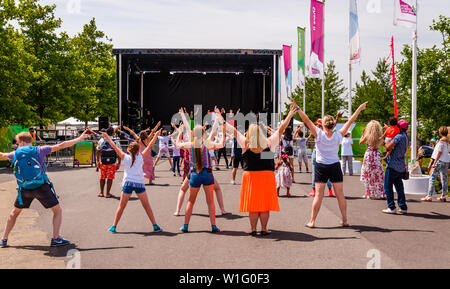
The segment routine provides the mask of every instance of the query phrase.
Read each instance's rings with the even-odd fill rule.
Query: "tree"
[[[65,32],[58,34],[56,32],[61,26],[62,21],[54,15],[56,5],[40,5],[37,0],[19,0],[17,8],[18,10],[17,18],[24,40],[25,50],[36,59],[32,64],[32,68],[33,74],[30,80],[31,84],[26,97],[24,97],[24,101],[31,109],[29,120],[34,120],[39,124],[41,128],[51,122],[59,121],[64,116],[66,111],[70,96],[65,93],[65,89],[67,84],[67,73],[71,71],[65,56],[67,51],[67,43],[69,38]]]
[[[93,120],[98,116],[107,116],[112,119],[116,119],[116,104],[115,63],[112,48],[111,40],[105,36],[103,32],[98,30],[96,24],[94,17],[89,24],[84,25],[83,31],[75,36],[71,41],[70,57],[74,60],[74,73],[76,78],[70,88],[72,97],[72,115],[83,121],[87,122]]]
[[[0,93],[0,127],[5,127],[13,123],[21,123],[28,124],[28,116],[30,112],[30,107],[25,104],[23,100],[27,93],[30,86],[29,80],[32,73],[32,69],[31,65],[34,60],[32,56],[25,51],[24,44],[24,39],[11,23],[17,14],[16,8],[13,1],[1,1],[0,4]]]
[[[375,120],[386,123],[390,116],[394,116],[394,110],[393,93],[391,79],[391,69],[384,59],[380,59],[377,64],[376,69],[372,73],[374,77],[372,80],[365,70],[361,75],[361,82],[356,82],[355,94],[352,100],[352,107],[358,107],[363,103],[367,101],[370,102],[363,114],[359,115],[358,121],[368,122],[371,120]]]
[[[450,17],[440,15],[439,21],[433,20],[433,24],[429,29],[440,32],[442,36],[442,46],[439,47],[435,45],[431,48],[421,49],[417,49],[417,108],[418,134],[424,138],[428,139],[435,135],[440,126],[450,124],[450,91],[449,87],[450,81],[450,72],[448,54],[448,47],[450,27]],[[398,78],[397,82],[399,97],[401,100],[401,111],[410,122],[411,100],[412,72],[412,49],[410,45],[405,45],[401,53],[404,58],[398,65]]]
[[[345,107],[345,100],[341,97],[346,90],[343,84],[343,80],[340,78],[335,66],[334,61],[330,61],[327,66],[325,72],[325,114],[335,116],[335,115]],[[306,77],[306,112],[310,119],[314,120],[321,117],[322,111],[322,88],[321,79]],[[303,89],[297,87],[292,94],[292,97],[301,108],[303,101]],[[286,105],[286,115],[289,109],[289,105]],[[295,119],[300,120],[299,116],[296,114]]]

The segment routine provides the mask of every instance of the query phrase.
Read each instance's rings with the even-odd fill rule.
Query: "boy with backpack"
[[[106,183],[107,187],[106,194],[106,198],[110,198],[112,196],[110,192],[115,175],[116,171],[120,166],[121,162],[121,159],[117,157],[115,150],[111,146],[108,141],[103,138],[101,138],[98,143],[96,151],[97,167],[98,169],[99,167],[101,172],[100,177],[100,192],[97,197],[104,197],[104,188]],[[114,129],[110,126],[106,131],[106,132],[111,138],[114,134]],[[120,144],[115,140],[116,145],[120,148]]]
[[[11,159],[14,167],[14,172],[18,185],[18,195],[13,210],[8,218],[6,226],[1,243],[1,247],[7,247],[7,241],[9,234],[13,228],[19,215],[23,209],[28,209],[35,198],[47,209],[51,209],[54,215],[53,220],[53,237],[50,245],[53,247],[66,245],[70,242],[62,238],[59,234],[62,218],[62,210],[59,204],[58,198],[54,190],[53,185],[47,177],[45,164],[47,155],[54,152],[70,147],[83,140],[86,136],[86,130],[78,138],[55,145],[51,146],[32,146],[33,141],[32,136],[29,132],[24,132],[20,133],[16,136],[18,147],[16,151],[8,153],[0,153],[0,159]]]

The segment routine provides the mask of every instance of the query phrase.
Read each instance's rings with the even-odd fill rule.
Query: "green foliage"
[[[387,123],[390,116],[394,116],[393,94],[391,78],[391,70],[390,65],[386,64],[385,59],[380,59],[377,64],[376,68],[373,72],[372,70],[373,80],[364,70],[361,75],[361,82],[356,83],[355,93],[352,99],[352,107],[356,109],[358,107],[363,103],[367,101],[369,102],[365,111],[358,117],[358,121],[367,122],[371,120],[377,120],[382,123]]]
[[[448,46],[450,26],[450,17],[440,15],[439,21],[434,21],[430,29],[441,33],[442,37],[442,47],[434,46],[432,48],[420,49],[417,50],[417,109],[418,135],[425,139],[429,139],[436,135],[440,126],[450,124],[450,73],[448,53]],[[412,47],[406,44],[401,52],[405,59],[398,66],[398,76],[397,81],[399,98],[402,100],[401,110],[406,119],[410,120],[411,102],[412,70]]]
[[[62,21],[55,16],[55,5],[48,5],[40,4],[41,0],[0,0],[0,126],[6,126],[13,123],[45,126],[59,121],[70,116],[74,116],[86,122],[94,119],[98,116],[108,116],[113,120],[117,119],[115,92],[115,62],[110,41],[105,34],[97,29],[94,18],[84,26],[83,31],[72,38],[68,36],[66,32],[60,32]]]
[[[343,84],[343,80],[340,78],[335,66],[334,61],[330,61],[327,66],[325,72],[325,114],[334,116],[345,107],[345,101],[341,96],[346,90]],[[322,84],[321,79],[306,77],[306,88],[305,111],[311,120],[315,120],[321,117],[322,111],[321,101],[322,97]],[[292,97],[301,108],[303,104],[303,90],[298,87],[292,92]],[[289,105],[286,106],[285,115],[289,110]],[[297,113],[295,117],[299,121],[300,119]]]

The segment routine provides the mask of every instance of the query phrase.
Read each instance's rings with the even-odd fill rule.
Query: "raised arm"
[[[344,125],[339,131],[342,135],[345,135],[349,129],[352,123],[356,121],[357,118],[361,111],[362,111],[365,109],[368,102],[364,102],[366,103],[361,104],[355,112],[351,117]]]
[[[187,140],[190,140],[191,136],[190,122],[187,120],[185,110],[184,112],[183,108],[180,108],[179,111],[179,113],[182,119],[184,126],[184,127],[186,131]]]
[[[134,139],[136,140],[140,139],[139,138],[136,133],[132,130],[125,126],[123,126],[124,129],[130,132],[130,136],[131,135],[136,138]]]
[[[148,153],[150,153],[153,146],[158,138],[158,136],[160,136],[162,129],[161,129],[157,131],[152,139],[141,154],[144,158]]]
[[[361,145],[365,144],[367,140],[367,138],[365,134],[365,129],[363,129],[362,137],[360,138],[359,143]]]
[[[316,128],[316,127],[314,124],[306,114],[299,108],[298,111],[299,114],[306,127],[310,130],[310,136],[311,134],[315,137],[317,137]]]
[[[63,142],[53,146],[51,146],[51,152],[55,152],[72,146],[79,142],[83,140],[87,137],[87,132],[90,130],[85,130],[79,137],[72,140],[66,141]]]
[[[221,139],[219,143],[214,143],[210,141],[205,142],[205,146],[206,145],[208,149],[220,149],[224,147],[225,147],[226,137],[226,132],[227,128],[225,124],[226,123],[222,123],[222,134]]]
[[[280,140],[280,138],[284,131],[287,127],[289,125],[290,121],[295,114],[298,108],[298,106],[293,100],[290,105],[290,110],[288,115],[283,121],[278,129],[268,138],[269,146],[271,150],[274,150]]]
[[[123,159],[125,155],[125,153],[119,148],[117,146],[114,141],[112,141],[108,134],[104,132],[102,132],[102,137],[107,141],[108,141],[111,146],[116,152],[120,159]]]

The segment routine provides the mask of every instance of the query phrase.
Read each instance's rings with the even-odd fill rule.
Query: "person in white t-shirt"
[[[439,201],[446,202],[446,198],[448,191],[448,172],[450,160],[449,149],[448,129],[444,125],[438,130],[441,138],[434,149],[431,159],[434,159],[433,163],[430,167],[430,175],[428,187],[428,195],[420,200],[427,202],[432,202],[432,196],[435,192],[434,184],[436,179],[440,175],[442,186],[442,196],[438,198]]]
[[[342,167],[342,172],[344,176],[346,172],[346,165],[348,164],[349,175],[352,176],[353,174],[353,150],[352,148],[353,144],[353,140],[351,137],[351,133],[347,132],[343,139],[342,140],[341,145],[342,145],[341,149]]]
[[[155,168],[162,156],[166,156],[168,158],[171,169],[173,165],[172,160],[170,153],[169,148],[170,135],[168,135],[167,131],[164,130],[162,133],[162,136],[158,136],[159,144],[159,152],[155,161],[154,166]]]
[[[343,191],[343,177],[341,167],[339,161],[338,150],[344,134],[349,130],[350,126],[356,119],[361,111],[366,108],[367,102],[365,102],[355,112],[339,131],[333,132],[335,121],[332,116],[326,116],[323,120],[323,130],[317,128],[305,113],[298,107],[298,112],[302,120],[314,136],[316,140],[316,164],[315,168],[316,182],[316,186],[317,190],[315,196],[312,207],[311,219],[305,226],[309,228],[314,228],[316,220],[318,214],[323,200],[325,187],[329,178],[332,183],[342,216],[341,226],[349,226],[347,219],[347,206],[345,197]]]
[[[143,158],[148,154],[151,153],[151,145],[147,146],[142,153],[139,153],[140,146],[137,142],[133,142],[129,145],[127,150],[129,154],[124,153],[111,139],[106,133],[102,133],[103,138],[109,142],[116,152],[119,158],[123,160],[124,168],[124,174],[122,184],[122,192],[119,205],[116,212],[113,224],[108,231],[112,233],[116,233],[116,228],[131,195],[134,191],[138,197],[150,220],[153,225],[154,232],[161,232],[162,230],[156,223],[154,215],[147,197],[144,181],[144,175],[143,166],[144,162]],[[155,135],[152,144],[161,133],[160,129]]]

